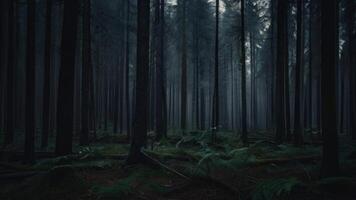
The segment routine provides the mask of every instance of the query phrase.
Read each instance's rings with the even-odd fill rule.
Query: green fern
[[[272,179],[264,181],[258,184],[257,185],[253,193],[253,195],[252,200],[273,200],[282,196],[283,195],[289,195],[295,187],[301,185],[301,182],[294,178],[291,178],[287,179]]]

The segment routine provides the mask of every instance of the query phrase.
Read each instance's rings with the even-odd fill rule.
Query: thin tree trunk
[[[241,115],[242,125],[242,139],[244,144],[247,145],[248,141],[247,136],[247,113],[246,92],[246,52],[245,39],[246,41],[245,34],[245,0],[241,0],[241,34],[240,38],[241,42],[241,100],[242,106],[241,104],[242,113],[241,111],[242,117]]]
[[[181,95],[181,130],[183,134],[185,133],[187,126],[186,128],[187,98],[187,46],[186,25],[186,0],[182,0],[182,47],[181,68]]]
[[[6,98],[6,128],[5,133],[4,144],[7,145],[12,144],[14,140],[14,107],[13,103],[14,93],[14,67],[15,69],[14,60],[14,45],[15,47],[14,38],[14,24],[15,20],[14,11],[14,2],[11,0],[9,0],[8,23],[8,45],[7,52],[8,50],[7,71],[7,80],[6,91],[7,89]]]
[[[82,64],[82,95],[81,102],[82,100],[81,119],[81,123],[82,125],[80,137],[80,145],[85,146],[89,144],[89,87],[89,70],[91,70],[91,27],[90,23],[91,23],[90,17],[91,4],[90,0],[84,0],[83,3],[83,33],[82,31],[83,36],[82,51],[83,51],[82,56],[83,61]]]
[[[297,45],[296,49],[297,53],[296,60],[296,72],[295,95],[295,99],[294,120],[294,144],[297,145],[301,145],[303,140],[302,136],[303,132],[301,121],[301,86],[303,83],[301,75],[301,71],[304,66],[303,65],[304,44],[303,35],[303,4],[303,0],[298,0],[297,3]]]
[[[50,119],[50,106],[51,84],[51,76],[52,46],[52,11],[52,0],[48,0],[46,4],[46,25],[45,29],[46,31],[45,35],[45,39],[44,72],[44,80],[43,95],[43,99],[42,130],[41,147],[43,148],[47,148],[48,144],[49,131]]]
[[[26,118],[25,141],[25,151],[24,162],[30,164],[34,163],[35,159],[35,132],[36,128],[35,105],[35,87],[36,89],[35,82],[36,81],[35,74],[35,51],[36,53],[35,44],[35,19],[36,9],[35,0],[28,0],[27,13],[27,43],[26,48],[27,46],[26,59]]]
[[[219,130],[220,123],[219,108],[219,4],[220,0],[216,0],[216,12],[215,41],[215,58],[214,77],[214,85],[213,104],[213,122],[212,126],[213,128],[212,137],[212,141],[215,142],[216,140],[217,135],[216,135]]]

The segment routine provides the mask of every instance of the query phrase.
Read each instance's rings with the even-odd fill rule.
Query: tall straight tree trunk
[[[241,104],[242,113],[241,111],[242,117],[241,115],[242,125],[242,139],[244,144],[247,145],[248,141],[247,136],[247,113],[246,92],[246,52],[245,39],[246,41],[245,34],[245,0],[241,0],[241,33],[240,37],[241,43],[241,100],[242,106]]]
[[[26,118],[25,141],[25,150],[24,163],[34,163],[35,159],[35,132],[36,126],[35,128],[36,123],[35,110],[35,80],[36,82],[35,73],[36,69],[35,68],[35,51],[36,53],[35,44],[35,19],[36,9],[35,0],[28,0],[27,11],[27,43],[26,48],[27,46],[26,59]]]
[[[312,131],[313,125],[313,63],[313,52],[312,43],[313,39],[312,38],[313,34],[312,30],[313,14],[313,0],[309,0],[309,43],[309,65],[308,63],[309,71],[309,90],[308,99],[309,106],[308,119],[308,126]]]
[[[127,125],[126,123],[127,128],[127,132],[128,140],[130,140],[131,134],[131,119],[130,112],[131,114],[130,105],[130,78],[129,80],[130,72],[130,18],[131,14],[130,13],[130,0],[127,0],[126,3],[127,4],[126,11],[126,49],[125,56],[126,54],[125,63],[126,70],[125,73],[125,78],[126,84],[125,82],[126,89],[125,87],[126,105],[126,119]]]
[[[185,132],[187,127],[186,127],[187,100],[187,50],[186,21],[186,0],[182,0],[182,42],[181,46],[182,50],[181,65],[181,112],[181,128],[183,135]]]
[[[278,11],[277,24],[277,59],[276,82],[276,107],[275,105],[276,111],[276,139],[277,143],[282,143],[284,140],[286,128],[286,121],[285,116],[286,118],[285,86],[285,72],[287,68],[288,64],[288,58],[287,51],[288,53],[287,42],[288,42],[287,37],[287,21],[288,5],[287,1],[283,0],[278,0],[277,13]]]
[[[216,11],[215,18],[216,16],[215,33],[215,58],[214,77],[214,84],[213,103],[213,122],[212,126],[213,128],[212,137],[212,141],[215,142],[217,137],[216,135],[219,130],[220,123],[219,120],[219,71],[219,4],[220,0],[216,0]]]
[[[286,25],[286,29],[285,31],[287,35],[286,38],[286,47],[284,47],[288,50],[284,53],[285,59],[285,63],[286,61],[284,72],[284,83],[285,107],[285,127],[286,131],[285,135],[287,140],[289,141],[292,139],[291,130],[291,107],[290,88],[290,74],[289,55],[289,36],[288,38],[289,30],[289,18],[288,11],[291,10],[292,5],[287,1],[287,6]],[[293,59],[293,51],[291,56]]]
[[[62,32],[61,55],[61,62],[59,78],[58,94],[57,111],[57,127],[56,150],[56,155],[60,156],[63,155],[67,155],[72,153],[73,125],[73,114],[74,104],[73,106],[74,90],[75,59],[76,51],[77,28],[79,5],[79,0],[64,0],[64,9],[63,28]]]
[[[43,148],[47,148],[48,144],[49,131],[50,119],[50,107],[51,85],[51,71],[52,49],[52,14],[52,0],[47,0],[46,5],[46,15],[45,36],[44,69],[44,80],[43,95],[43,99],[42,130],[41,147]]]
[[[140,150],[146,145],[147,139],[148,108],[148,89],[149,59],[149,54],[150,26],[149,28],[150,20],[150,0],[138,0],[137,5],[138,12],[137,21],[138,28],[137,29],[137,60],[136,83],[136,100],[135,115],[133,130],[132,140],[129,155],[127,161],[128,164],[134,164],[139,163],[144,161],[144,158]]]
[[[339,167],[338,146],[337,123],[336,98],[336,77],[335,75],[337,62],[338,48],[338,39],[337,35],[338,23],[338,0],[321,1],[322,19],[322,35],[321,39],[322,43],[321,53],[322,57],[321,70],[321,108],[323,143],[322,176],[327,177],[338,175]]]
[[[156,106],[156,126],[155,126],[157,137],[156,139],[159,140],[165,136],[167,131],[166,128],[166,124],[167,122],[164,116],[166,116],[165,110],[166,104],[166,96],[165,92],[166,90],[165,86],[164,60],[163,50],[164,46],[164,8],[165,4],[164,0],[156,0],[155,4],[155,18],[156,50]]]
[[[81,102],[82,100],[81,119],[81,123],[82,125],[80,137],[80,145],[84,146],[89,144],[89,97],[90,99],[89,92],[90,94],[89,87],[89,70],[91,70],[91,18],[90,13],[91,8],[91,4],[90,0],[83,0],[83,27],[82,25],[83,30],[82,35],[83,33],[82,52],[82,60],[83,58],[82,65],[82,95]]]
[[[348,46],[347,46],[349,54],[348,58],[349,78],[349,85],[350,91],[349,90],[350,105],[350,110],[349,114],[350,122],[350,133],[353,139],[356,139],[356,118],[355,114],[356,110],[356,93],[354,88],[356,85],[356,60],[354,56],[355,56],[356,52],[356,46],[355,19],[356,5],[355,1],[351,0],[347,0],[347,8],[346,12],[347,18],[347,32]]]
[[[302,83],[301,70],[303,66],[304,43],[303,36],[303,0],[298,0],[297,3],[297,40],[296,45],[297,45],[296,49],[297,53],[296,60],[296,74],[295,81],[296,79],[295,88],[295,99],[294,120],[294,144],[297,145],[301,145],[303,140],[302,135],[303,133],[301,119],[301,87]]]
[[[7,89],[6,98],[6,128],[5,133],[4,144],[7,145],[12,144],[14,140],[14,106],[13,102],[14,98],[14,74],[15,62],[14,49],[15,45],[14,38],[14,25],[15,21],[14,10],[14,4],[15,2],[11,0],[8,1],[9,6],[8,15],[8,45],[7,52],[8,50],[7,71],[7,78],[6,91]]]

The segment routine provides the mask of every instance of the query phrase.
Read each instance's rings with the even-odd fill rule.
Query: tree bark
[[[246,51],[245,40],[246,42],[245,33],[245,0],[241,0],[241,33],[240,37],[241,43],[241,71],[241,98],[242,106],[241,104],[242,113],[241,111],[242,117],[241,115],[242,123],[242,139],[244,144],[247,145],[248,141],[247,136],[247,113],[246,92]]]
[[[133,128],[133,132],[131,145],[129,155],[127,160],[127,164],[133,164],[140,163],[144,162],[144,157],[141,152],[142,148],[146,145],[147,139],[148,106],[148,89],[149,59],[149,50],[150,26],[149,28],[150,20],[150,0],[138,0],[138,12],[137,23],[138,27],[137,32],[137,60],[136,83],[136,99],[135,116]]]
[[[278,15],[277,20],[277,59],[276,82],[276,107],[275,105],[276,111],[276,139],[277,143],[281,143],[284,141],[286,128],[286,118],[285,120],[286,115],[285,110],[286,112],[285,91],[285,72],[287,68],[288,64],[288,58],[287,54],[288,50],[287,45],[287,21],[288,5],[287,1],[283,0],[279,0],[277,8]]]
[[[35,159],[35,132],[36,126],[35,128],[36,123],[35,110],[35,80],[36,82],[35,73],[36,69],[35,68],[35,56],[36,51],[35,46],[35,26],[36,4],[35,0],[28,0],[27,3],[27,46],[26,44],[27,49],[26,56],[26,118],[25,141],[25,146],[24,150],[25,154],[24,158],[24,162],[30,164],[34,163]]]
[[[322,176],[327,177],[334,176],[338,174],[339,169],[338,146],[337,123],[336,98],[336,75],[335,77],[338,49],[338,40],[337,36],[338,22],[338,1],[336,0],[321,1],[322,19],[322,36],[321,38],[322,44],[321,83],[321,109],[323,141],[324,141],[323,147]]]
[[[15,21],[14,10],[14,5],[15,1],[9,0],[8,21],[8,45],[7,52],[8,50],[7,72],[7,83],[6,87],[7,91],[6,96],[6,128],[5,133],[4,144],[7,145],[12,144],[14,140],[14,106],[13,102],[14,98],[14,72],[15,64],[14,49],[15,45],[14,40],[14,25]]]
[[[297,3],[297,40],[296,45],[297,45],[296,49],[297,53],[296,60],[296,72],[295,82],[296,80],[295,87],[295,96],[294,123],[294,144],[297,145],[301,145],[303,141],[302,135],[303,133],[302,125],[301,120],[301,88],[303,76],[301,76],[301,70],[303,66],[304,43],[303,36],[303,0],[298,0]]]
[[[73,103],[74,93],[74,76],[76,47],[77,35],[77,28],[79,5],[79,0],[64,0],[64,9],[63,28],[62,32],[61,55],[61,64],[59,77],[57,113],[57,129],[56,150],[56,154],[59,156],[70,154],[72,153],[73,122],[73,111],[74,107]]]

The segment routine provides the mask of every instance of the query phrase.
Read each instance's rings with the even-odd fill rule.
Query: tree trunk
[[[215,33],[215,58],[214,77],[214,84],[213,103],[213,122],[212,126],[213,130],[212,135],[212,141],[215,142],[217,137],[216,135],[219,130],[220,123],[219,118],[219,69],[219,4],[220,0],[216,0],[216,11],[215,18],[216,16]]]
[[[166,116],[165,110],[166,95],[165,93],[166,89],[165,85],[164,60],[164,21],[164,8],[165,4],[164,0],[156,0],[155,5],[155,30],[156,38],[155,36],[156,54],[156,100],[156,126],[155,126],[157,137],[156,139],[159,140],[165,136],[167,131],[166,128],[166,124],[167,122],[164,116]]]
[[[322,44],[321,85],[321,109],[323,141],[324,141],[323,146],[322,174],[324,177],[328,177],[337,175],[339,170],[338,145],[337,124],[336,97],[336,75],[335,77],[338,49],[338,40],[337,36],[338,22],[338,0],[321,1],[322,17],[322,36],[321,38]]]
[[[35,55],[36,51],[35,46],[35,24],[36,4],[35,0],[28,0],[27,11],[27,43],[26,48],[27,46],[26,59],[26,119],[25,142],[25,150],[24,162],[30,164],[34,163],[35,159],[35,134],[36,126],[35,128],[36,123],[35,118],[36,120],[35,113],[35,80],[36,82],[35,73],[36,69],[35,68]]]
[[[348,55],[349,81],[349,85],[350,91],[349,89],[350,107],[349,117],[350,119],[350,133],[353,139],[356,139],[356,118],[355,114],[356,108],[356,93],[354,88],[356,84],[356,60],[354,56],[356,55],[356,46],[355,19],[356,3],[352,0],[348,0],[347,3],[347,8],[346,12],[347,18],[347,33],[348,47],[347,45],[349,56]]]
[[[43,97],[43,101],[42,130],[41,147],[43,148],[47,148],[48,144],[49,131],[50,115],[50,111],[51,79],[51,75],[52,45],[52,32],[51,34],[52,28],[52,0],[48,0],[46,4],[46,12],[45,39],[44,72],[44,78]]]
[[[276,139],[277,143],[282,143],[284,140],[286,128],[285,117],[286,117],[285,91],[285,72],[287,68],[288,64],[288,58],[287,54],[288,50],[287,45],[287,21],[288,5],[287,1],[283,0],[278,0],[278,6],[277,13],[278,11],[277,24],[277,59],[276,82],[276,107],[275,105],[276,111]]]
[[[14,107],[13,103],[14,97],[14,70],[15,66],[14,61],[15,57],[14,56],[14,49],[15,45],[14,40],[14,25],[15,21],[14,10],[14,5],[15,1],[9,0],[8,23],[8,45],[7,52],[8,50],[7,72],[7,83],[6,87],[7,91],[6,96],[6,128],[5,133],[4,144],[7,145],[12,144],[14,140]]]
[[[147,133],[148,111],[148,89],[149,59],[149,44],[150,32],[149,28],[150,20],[150,0],[138,0],[138,12],[137,23],[138,27],[137,32],[137,60],[136,83],[136,97],[135,118],[133,128],[133,132],[131,145],[129,155],[127,160],[127,164],[134,164],[144,162],[143,157],[141,150],[146,144],[147,140]]]
[[[301,145],[303,141],[302,135],[303,133],[302,125],[301,120],[301,88],[303,76],[301,78],[301,70],[303,66],[304,43],[303,36],[303,0],[298,0],[297,3],[297,40],[296,45],[297,45],[296,49],[297,53],[296,60],[296,72],[295,82],[296,80],[295,87],[295,99],[294,120],[294,144],[297,145]]]
[[[187,126],[186,128],[186,123],[187,103],[187,46],[186,25],[186,0],[182,0],[182,47],[181,68],[181,95],[181,130],[183,134],[185,133]]]
[[[91,15],[90,17],[91,11],[91,4],[90,0],[83,0],[83,30],[82,35],[83,33],[82,52],[82,60],[83,58],[82,65],[82,95],[81,102],[82,100],[81,119],[81,123],[82,125],[80,137],[80,145],[85,146],[89,144],[89,96],[89,70],[91,70]]]
[[[131,114],[130,105],[130,78],[129,80],[130,72],[130,18],[131,14],[130,13],[130,0],[127,0],[126,2],[127,6],[126,11],[126,24],[127,22],[126,29],[126,50],[125,54],[126,56],[125,60],[126,70],[125,80],[126,82],[125,86],[126,86],[125,90],[126,102],[126,116],[127,128],[127,132],[128,140],[130,140],[131,134],[131,119],[130,112]]]
[[[245,33],[245,0],[241,0],[241,34],[240,38],[241,42],[241,98],[242,106],[241,104],[242,114],[241,118],[242,120],[242,139],[244,144],[247,145],[248,142],[247,137],[247,113],[246,92],[246,51],[245,40],[246,42]]]
[[[64,9],[63,28],[62,32],[61,55],[61,64],[59,77],[57,113],[57,130],[56,149],[56,153],[58,156],[72,154],[73,121],[73,107],[74,89],[75,59],[76,49],[78,13],[79,9],[79,0],[64,0]]]

